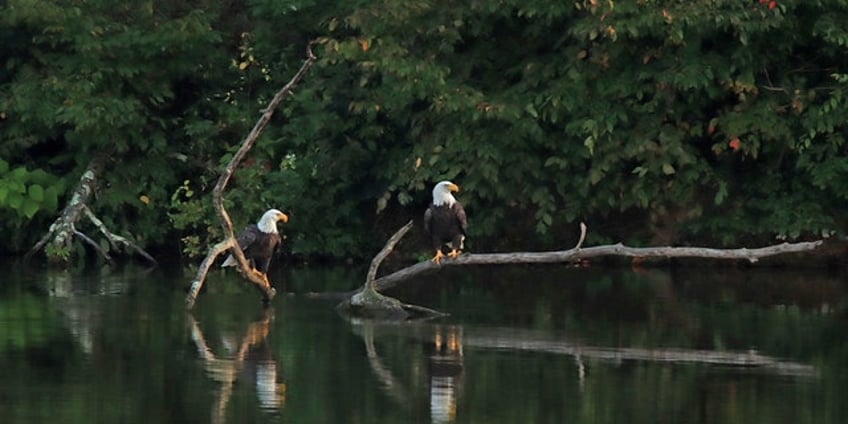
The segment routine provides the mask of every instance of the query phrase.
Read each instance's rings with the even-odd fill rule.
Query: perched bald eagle
[[[444,256],[442,248],[446,243],[451,249],[447,256],[454,258],[460,255],[467,232],[467,217],[463,207],[451,193],[459,191],[459,186],[449,181],[443,181],[436,184],[432,192],[433,201],[424,214],[424,225],[432,240],[432,245],[436,252],[431,260],[438,264]]]
[[[248,225],[237,237],[237,241],[246,258],[256,270],[264,274],[267,272],[273,254],[282,241],[276,225],[277,221],[288,222],[288,216],[276,209],[270,209],[262,215],[257,224]],[[236,266],[238,262],[232,255],[229,255],[221,267]]]

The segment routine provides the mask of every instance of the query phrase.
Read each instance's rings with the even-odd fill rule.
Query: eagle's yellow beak
[[[287,215],[284,213],[280,213],[278,217],[278,220],[284,222],[282,223],[287,223],[289,219]]]
[[[459,192],[460,188],[458,185],[452,183],[447,186],[450,191],[453,192]]]

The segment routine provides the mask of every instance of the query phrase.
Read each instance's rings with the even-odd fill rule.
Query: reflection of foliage
[[[43,346],[51,341],[56,335],[58,321],[51,308],[47,307],[46,298],[40,297],[27,293],[21,293],[10,299],[6,297],[0,298],[0,352],[7,350],[20,350]]]
[[[440,325],[464,326],[466,341],[471,330],[484,330],[509,339],[511,331],[533,333],[545,339],[573,341],[588,345],[747,349],[813,364],[823,372],[819,380],[794,380],[746,368],[633,361],[609,361],[581,358],[586,374],[581,380],[576,357],[556,353],[464,346],[463,392],[457,403],[457,422],[531,422],[656,423],[658,418],[679,423],[697,415],[704,423],[844,422],[846,337],[844,318],[829,314],[824,306],[845,299],[844,284],[836,277],[808,274],[732,272],[722,275],[688,268],[681,274],[614,272],[586,269],[517,266],[447,272],[407,289],[415,299],[451,313]],[[0,289],[0,324],[10,319],[23,326],[55,328],[85,324],[93,333],[91,354],[81,353],[78,344],[64,343],[69,334],[44,333],[52,354],[46,364],[33,355],[40,345],[25,347],[27,355],[2,355],[8,351],[0,346],[0,363],[3,367],[4,422],[207,422],[218,384],[210,379],[191,344],[181,297],[168,288],[183,276],[157,273],[143,278],[135,266],[116,276],[114,267],[103,275],[83,274],[73,282],[86,288],[78,299],[88,321],[48,318],[62,307],[11,289]],[[420,422],[428,415],[427,352],[417,325],[388,325],[386,333],[375,333],[376,353],[409,395],[408,405],[394,403],[372,373],[361,338],[333,310],[334,301],[279,296],[266,340],[288,388],[285,408],[273,415],[261,410],[248,385],[239,386],[227,410],[241,422]],[[228,281],[208,286],[217,291],[193,311],[215,353],[237,348],[240,339],[259,313],[255,297]],[[305,290],[318,287],[342,290],[358,286],[364,271],[294,269],[289,276],[292,284]],[[103,280],[132,282],[121,287],[132,292],[117,296],[100,296]],[[24,278],[47,279],[39,273]],[[716,334],[723,343],[710,344]]]

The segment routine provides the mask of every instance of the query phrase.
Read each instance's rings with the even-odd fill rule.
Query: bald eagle
[[[264,274],[266,274],[273,254],[282,241],[276,225],[277,221],[288,222],[288,216],[282,212],[276,209],[270,209],[262,215],[257,224],[248,225],[237,237],[237,241],[246,258],[256,270]],[[237,260],[230,254],[221,267],[237,266]]]
[[[438,264],[444,256],[442,246],[446,244],[452,249],[447,256],[455,258],[460,254],[467,231],[467,217],[463,207],[451,193],[459,191],[459,186],[449,181],[442,181],[436,184],[432,192],[433,201],[424,214],[424,225],[431,238],[435,255],[431,260]]]

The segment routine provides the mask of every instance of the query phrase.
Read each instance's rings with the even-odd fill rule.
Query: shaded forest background
[[[47,230],[87,165],[99,154],[109,156],[90,206],[113,231],[128,235],[150,251],[201,255],[221,237],[208,192],[267,102],[301,65],[307,44],[314,39],[318,60],[292,98],[287,100],[231,183],[226,203],[237,228],[254,221],[269,206],[289,211],[292,219],[284,229],[292,253],[306,257],[369,258],[405,220],[422,216],[433,183],[447,178],[457,182],[470,217],[470,249],[482,251],[561,248],[576,240],[578,221],[588,222],[590,243],[738,245],[845,235],[848,161],[845,143],[848,112],[848,0],[580,1],[519,1],[363,0],[348,2],[313,0],[187,1],[7,0],[0,8],[0,253],[24,253]]]

